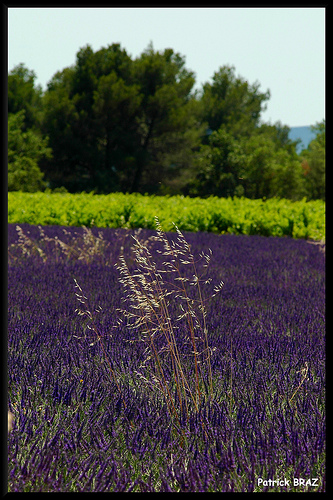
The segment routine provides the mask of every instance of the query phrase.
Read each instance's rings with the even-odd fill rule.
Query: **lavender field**
[[[182,407],[176,384],[169,393],[170,409],[157,386],[157,376],[138,328],[131,328],[117,309],[129,309],[118,265],[122,248],[130,272],[135,273],[136,266],[130,250],[134,235],[148,246],[159,267],[163,264],[160,244],[148,239],[157,232],[152,230],[90,229],[20,224],[21,234],[13,223],[8,226],[8,408],[14,416],[13,427],[8,436],[8,492],[206,492],[325,491],[325,254],[321,246],[301,239],[204,233],[183,233],[194,255],[212,252],[208,268],[197,267],[198,274],[205,271],[213,280],[201,288],[208,299],[220,285],[219,293],[206,302],[206,326],[209,343],[202,358],[198,357],[198,372],[203,377],[195,402]],[[175,321],[180,355],[184,361],[184,372],[189,378],[194,369],[185,322],[178,321],[181,299],[170,299],[170,321]],[[189,302],[196,288],[192,269],[184,263],[181,274],[189,279]],[[77,314],[89,302],[91,317]],[[172,380],[172,370],[167,369],[168,355],[165,351],[166,378]],[[177,233],[166,233],[173,240]],[[210,385],[207,352],[211,371]]]

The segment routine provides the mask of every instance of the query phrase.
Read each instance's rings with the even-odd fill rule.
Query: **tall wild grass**
[[[117,310],[121,321],[126,321],[126,326],[134,331],[134,342],[143,342],[145,346],[145,358],[138,371],[134,373],[149,390],[162,397],[175,428],[182,432],[182,423],[187,421],[191,413],[198,412],[201,402],[213,397],[213,386],[211,362],[213,351],[209,344],[209,334],[206,322],[206,301],[213,297],[222,290],[223,282],[215,286],[210,296],[206,297],[203,288],[211,283],[212,279],[206,276],[212,252],[200,253],[198,260],[194,256],[182,232],[175,225],[176,239],[169,239],[156,216],[156,235],[143,242],[134,235],[131,250],[130,266],[122,250],[117,268],[120,274],[119,281],[123,285],[125,308]],[[104,343],[102,337],[96,326],[94,316],[98,311],[90,307],[86,296],[76,280],[75,285],[80,291],[76,294],[79,301],[84,307],[77,310],[78,314],[87,317],[98,342]],[[157,261],[150,248],[154,242],[158,243],[155,250],[162,258]],[[116,374],[109,363],[110,370],[121,396],[121,390]],[[185,272],[186,267],[191,267],[191,272]]]

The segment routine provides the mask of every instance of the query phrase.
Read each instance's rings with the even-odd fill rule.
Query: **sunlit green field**
[[[284,199],[251,200],[244,198],[224,198],[210,197],[206,199],[177,196],[155,196],[115,193],[107,195],[56,193],[36,193],[8,192],[8,223],[23,223],[47,225],[54,225],[121,228],[140,228],[155,229],[154,215],[158,215],[161,223],[166,230],[174,230],[173,222],[183,231],[204,232],[273,236],[285,236],[315,240],[325,240],[325,202],[321,200],[309,201],[304,200],[295,202]]]

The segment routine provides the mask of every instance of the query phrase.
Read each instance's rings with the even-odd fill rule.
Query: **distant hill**
[[[306,149],[311,141],[316,137],[316,133],[312,132],[310,126],[303,126],[299,127],[292,127],[290,128],[289,137],[292,141],[294,141],[300,138],[302,142],[297,146],[297,152],[299,153],[304,149]]]

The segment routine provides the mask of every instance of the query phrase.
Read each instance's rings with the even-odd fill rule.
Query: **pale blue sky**
[[[196,88],[201,88],[201,84],[208,82],[220,67],[227,64],[235,66],[235,72],[252,83],[259,81],[261,91],[271,90],[271,96],[266,110],[262,115],[263,121],[273,123],[280,121],[289,127],[313,125],[325,118],[325,8],[132,8],[8,8],[8,70],[22,62],[37,74],[37,81],[45,91],[47,83],[57,71],[74,64],[78,50],[89,43],[95,51],[117,42],[134,58],[140,55],[152,40],[155,50],[173,49],[186,57],[186,67],[196,73]]]

